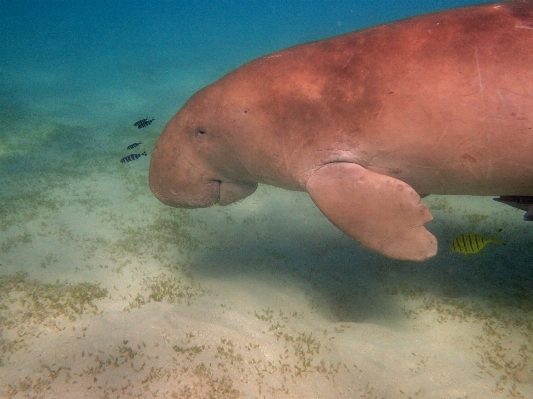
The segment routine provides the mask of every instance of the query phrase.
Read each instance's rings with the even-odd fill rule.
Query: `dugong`
[[[194,94],[166,125],[150,159],[149,186],[158,199],[171,206],[191,208],[230,204],[251,195],[260,183],[307,192],[317,206],[334,225],[366,247],[391,258],[420,261],[435,256],[438,241],[423,225],[433,219],[428,207],[420,202],[421,195],[446,194],[533,197],[533,2],[517,1],[461,8],[416,17],[286,49],[251,61]]]

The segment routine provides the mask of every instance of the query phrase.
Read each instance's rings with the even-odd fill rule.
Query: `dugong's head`
[[[226,205],[247,197],[256,190],[257,185],[240,161],[238,150],[239,145],[234,143],[235,138],[232,129],[236,129],[235,121],[227,110],[227,102],[219,98],[220,94],[217,89],[208,87],[195,94],[167,124],[152,153],[149,174],[149,184],[152,191],[159,200],[170,206],[191,208],[206,207],[217,204]]]

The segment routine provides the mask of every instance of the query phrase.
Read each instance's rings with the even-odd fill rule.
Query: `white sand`
[[[427,197],[436,219],[430,227],[440,239],[441,249],[435,260],[420,264],[392,261],[368,252],[333,228],[303,193],[293,193],[262,186],[255,195],[231,207],[188,211],[171,209],[158,203],[146,188],[145,175],[148,158],[142,158],[112,172],[90,174],[80,179],[68,178],[57,184],[32,184],[13,197],[3,220],[12,223],[0,233],[2,288],[0,308],[2,349],[0,398],[126,398],[484,398],[529,397],[533,396],[532,323],[531,293],[520,289],[520,284],[531,284],[529,266],[530,226],[521,221],[521,213],[486,199]],[[472,230],[486,235],[496,231],[503,226],[500,236],[508,245],[487,247],[480,256],[466,257],[447,249],[455,235]],[[57,284],[57,280],[71,284],[94,283],[107,290],[105,297],[72,311],[66,285]],[[26,280],[8,281],[17,272],[28,273]],[[514,286],[518,292],[503,292]]]

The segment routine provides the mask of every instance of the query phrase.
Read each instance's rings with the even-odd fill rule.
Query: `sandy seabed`
[[[436,219],[428,226],[439,238],[439,256],[425,263],[397,262],[369,252],[337,231],[319,212],[305,193],[295,193],[262,186],[254,195],[233,206],[196,210],[174,210],[155,201],[146,184],[147,156],[129,164],[72,175],[65,174],[24,181],[2,201],[0,243],[0,398],[503,398],[533,398],[533,281],[530,225],[522,221],[522,213],[485,198],[430,196],[425,199]],[[479,256],[467,256],[450,251],[452,237],[472,230],[489,237],[500,229],[499,237],[506,245],[489,244]]]

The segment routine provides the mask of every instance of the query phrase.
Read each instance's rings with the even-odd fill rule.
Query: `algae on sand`
[[[62,317],[73,321],[85,314],[92,315],[98,314],[98,307],[93,301],[107,297],[108,293],[106,289],[102,288],[97,284],[87,283],[70,284],[65,282],[43,283],[29,279],[26,273],[19,272],[13,275],[0,276],[0,365],[4,363],[3,359],[6,354],[25,348],[24,337],[28,335],[33,336],[37,334],[37,330],[40,325],[51,327],[56,326],[56,319]],[[17,339],[10,339],[10,330],[16,331]]]

